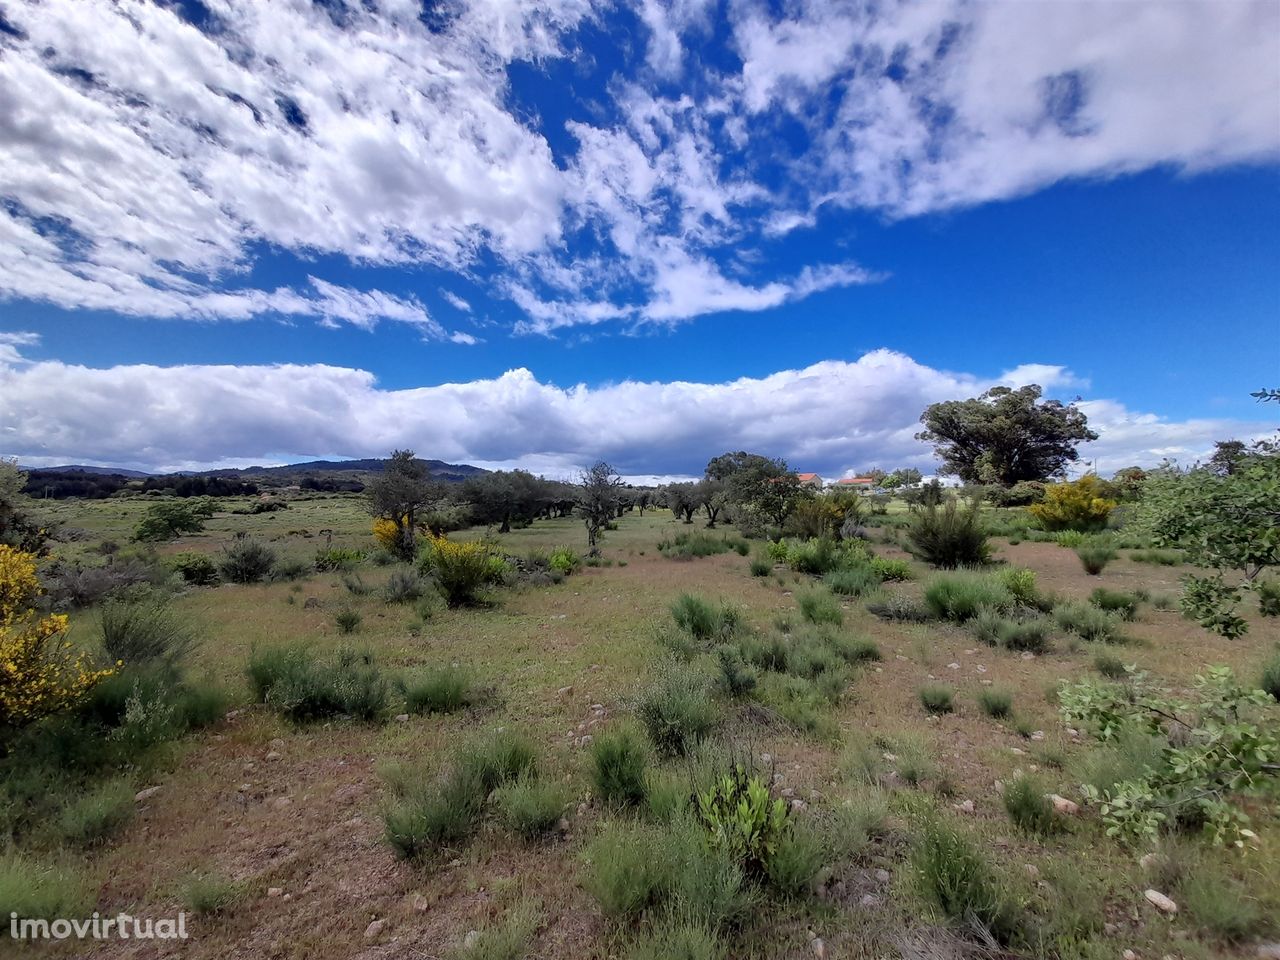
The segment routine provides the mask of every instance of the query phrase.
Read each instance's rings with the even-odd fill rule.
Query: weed
[[[63,841],[76,846],[86,847],[101,843],[113,835],[131,820],[135,812],[134,791],[127,780],[113,780],[99,785],[87,793],[73,800],[62,809],[57,822],[57,834]]]
[[[843,613],[839,604],[828,590],[814,589],[805,592],[797,596],[797,603],[802,616],[807,622],[818,624],[828,624],[839,625],[843,623]]]
[[[1003,797],[1004,806],[1011,820],[1019,829],[1032,834],[1045,835],[1056,831],[1061,826],[1052,804],[1043,791],[1039,784],[1027,776],[1023,775],[1016,778],[1006,786]]]
[[[199,873],[188,877],[182,884],[179,892],[180,900],[188,910],[198,915],[209,915],[223,913],[245,898],[248,892],[244,884],[232,881],[218,875]]]
[[[536,903],[529,901],[521,901],[504,915],[500,921],[483,927],[451,954],[451,960],[522,960],[529,955],[529,946],[542,920],[542,911]]]
[[[396,690],[404,699],[407,712],[413,714],[455,712],[473,704],[472,680],[469,671],[457,665],[448,665],[439,668],[427,669],[396,680]]]
[[[1131,621],[1136,618],[1139,600],[1137,595],[1100,587],[1091,592],[1089,602],[1100,609],[1119,616],[1122,620]]]
[[[870,566],[858,566],[852,568],[833,570],[826,574],[823,581],[831,592],[840,596],[859,597],[875,591],[882,582]]]
[[[219,571],[223,579],[229,582],[244,584],[257,582],[267,577],[276,563],[276,553],[260,542],[249,537],[239,537],[224,550],[219,566]]]
[[[676,624],[696,641],[702,644],[731,639],[740,622],[741,614],[736,608],[726,605],[716,607],[699,597],[687,593],[680,595],[671,607],[672,617]]]
[[[1276,649],[1271,655],[1267,661],[1263,664],[1259,682],[1260,689],[1271,695],[1273,699],[1280,701],[1280,649]]]
[[[345,607],[335,611],[333,618],[334,622],[341,634],[346,635],[356,632],[362,623],[363,618],[360,612],[350,607]]]
[[[568,799],[567,793],[561,785],[540,780],[526,771],[513,780],[498,788],[494,793],[494,799],[499,815],[509,830],[526,838],[534,838],[549,832],[560,819]]]
[[[1012,711],[1013,696],[1009,691],[989,689],[982,690],[978,698],[981,710],[985,715],[994,719],[1003,719],[1009,717]]]
[[[1117,680],[1125,677],[1128,673],[1127,667],[1119,657],[1107,652],[1100,652],[1095,656],[1093,664],[1098,673],[1109,679]]]
[[[1126,643],[1127,639],[1120,630],[1118,618],[1088,603],[1076,601],[1072,601],[1055,607],[1053,613],[1054,619],[1059,628],[1075,634],[1087,641],[1114,644]]]
[[[940,685],[927,685],[919,689],[919,698],[923,706],[928,713],[936,715],[951,713],[954,708],[954,694],[951,689]]]
[[[922,623],[931,620],[933,616],[929,609],[903,594],[892,593],[867,603],[865,608],[880,620],[915,623]]]
[[[925,585],[924,603],[934,618],[959,622],[967,622],[985,609],[1001,614],[1010,609],[1016,600],[1002,581],[996,575],[967,571],[936,576]]]
[[[406,567],[392,571],[383,587],[382,594],[384,601],[389,604],[405,604],[417,601],[422,597],[424,590],[422,579],[415,570]]]
[[[930,819],[919,832],[913,856],[915,872],[924,893],[936,902],[945,914],[955,921],[978,925],[1001,943],[1009,943],[1018,933],[1018,924],[1011,897],[978,846],[957,827],[937,819]]]
[[[755,556],[750,562],[749,568],[750,572],[753,577],[768,577],[773,571],[773,563],[767,557],[761,556]]]
[[[976,499],[966,507],[960,506],[955,499],[950,499],[942,506],[930,504],[914,512],[907,533],[909,550],[913,555],[934,567],[952,569],[962,566],[974,566],[986,563],[990,556],[990,546],[980,518],[980,507]]]
[[[1085,571],[1091,575],[1099,575],[1111,560],[1115,559],[1118,555],[1115,549],[1107,545],[1099,544],[1086,544],[1077,548],[1076,552]]]
[[[654,677],[640,693],[635,709],[636,715],[659,752],[669,755],[683,755],[708,735],[719,722],[719,712],[710,697],[711,680],[706,675],[676,661],[668,660],[660,665]]]
[[[645,801],[647,790],[646,770],[649,758],[645,744],[628,727],[602,733],[591,746],[592,781],[596,795],[604,802],[622,805],[633,805]]]
[[[111,661],[134,665],[161,664],[170,669],[177,667],[196,645],[195,633],[188,619],[177,612],[165,598],[147,597],[142,599],[115,599],[106,601],[101,609],[100,628],[102,647]]]

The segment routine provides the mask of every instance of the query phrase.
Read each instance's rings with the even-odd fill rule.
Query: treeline
[[[102,474],[83,471],[59,471],[35,470],[28,473],[23,492],[30,497],[43,499],[106,499],[122,491],[149,493],[154,491],[183,498],[208,496],[217,497],[256,495],[261,491],[258,484],[232,477],[173,475],[149,477],[143,480],[118,474]]]

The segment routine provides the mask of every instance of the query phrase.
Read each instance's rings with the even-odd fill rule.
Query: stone
[[[567,833],[570,829],[570,824],[567,818],[561,817],[558,822],[557,825],[558,830],[562,833]]]
[[[376,919],[369,923],[364,932],[365,939],[373,939],[379,936],[385,927],[385,921],[381,919]]]
[[[588,734],[581,737],[580,742],[580,746],[585,747],[589,746],[593,741],[593,735]]]
[[[790,798],[794,796],[794,789],[789,787],[784,788],[780,791],[780,795],[785,798]]]
[[[1137,960],[1138,955],[1133,949],[1125,949],[1122,954],[1122,960]]]
[[[269,887],[267,891],[267,896],[270,898],[277,898],[282,896],[284,891],[281,887]]]
[[[983,665],[977,665],[975,668],[976,672],[983,674],[987,673],[987,668]]]
[[[1169,914],[1174,914],[1178,912],[1178,906],[1173,900],[1164,894],[1153,889],[1148,889],[1144,891],[1144,896],[1148,902],[1161,912]]]
[[[955,810],[967,814],[971,814],[975,813],[975,807],[974,803],[971,799],[967,799],[962,802],[952,805]]]
[[[794,811],[801,811],[806,809],[807,805],[803,800],[796,798],[791,800],[791,809]]]
[[[1109,937],[1113,937],[1119,934],[1120,928],[1118,924],[1111,922],[1106,922],[1104,925],[1104,934]]]
[[[428,911],[430,906],[429,902],[426,897],[419,893],[413,895],[412,904],[412,908],[415,913],[424,913]]]
[[[874,874],[875,879],[881,884],[885,884],[889,883],[891,879],[891,873],[887,870],[882,868],[876,870]]]
[[[284,809],[291,806],[292,802],[290,798],[284,796],[280,796],[272,799],[270,802],[271,807],[278,810]]]
[[[810,941],[810,945],[816,960],[826,960],[827,956],[827,952],[825,943],[823,939],[819,937],[815,937]]]
[[[1256,955],[1263,960],[1280,960],[1280,942],[1258,944]]]
[[[227,711],[224,716],[225,721],[229,722],[233,721],[245,712],[241,709],[232,709],[234,710]]]
[[[961,668],[960,663],[956,662],[952,662],[947,665],[947,669],[958,670]]]
[[[1024,865],[1025,872],[1032,879],[1038,879],[1040,875],[1040,871],[1036,865],[1029,863]]]
[[[1079,810],[1079,805],[1073,801],[1057,794],[1051,794],[1047,797],[1051,802],[1056,813],[1071,816],[1078,814]]]
[[[861,897],[859,902],[861,907],[868,908],[873,908],[879,905],[880,899],[876,896],[872,894],[866,894]]]
[[[1024,651],[1021,655],[1021,659],[1026,660],[1031,660],[1035,659],[1036,655],[1030,651]]]
[[[134,798],[135,802],[144,802],[157,794],[161,790],[161,786],[152,786],[144,789],[136,793]]]
[[[760,755],[760,762],[766,764],[772,763],[773,758],[771,754],[766,752]]]
[[[557,696],[562,699],[573,695],[574,691],[574,687],[570,685],[562,687],[557,690]]]
[[[1151,870],[1160,862],[1160,855],[1155,852],[1150,852],[1139,858],[1139,865],[1144,870]]]
[[[279,752],[275,750],[271,750],[266,754],[264,759],[269,762],[278,762],[283,759],[283,755]]]
[[[1037,742],[1043,741],[1045,738],[1045,733],[1041,730],[1037,730],[1032,733],[1030,739]]]
[[[463,942],[463,946],[469,949],[475,945],[479,937],[479,931],[472,929],[464,937]]]
[[[400,714],[395,716],[395,721],[399,723],[406,723],[410,720],[409,714],[405,713],[406,714]]]

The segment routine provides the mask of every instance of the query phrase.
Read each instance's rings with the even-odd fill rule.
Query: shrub
[[[744,543],[698,531],[681,533],[672,538],[664,538],[658,545],[659,552],[669,559],[688,560],[726,553],[736,548],[736,544]]]
[[[1270,694],[1273,699],[1280,701],[1280,649],[1277,649],[1263,665],[1259,682],[1260,689]]]
[[[631,730],[625,728],[601,734],[591,746],[592,781],[596,795],[604,802],[622,805],[633,805],[643,802],[647,792],[646,769],[648,762],[648,752],[644,744]]]
[[[976,499],[966,507],[960,507],[955,499],[949,499],[942,507],[933,504],[914,510],[907,534],[909,551],[919,559],[935,567],[950,569],[962,566],[974,566],[986,563],[990,556],[990,548],[980,518],[980,507]]]
[[[996,580],[1004,587],[1017,603],[1029,607],[1037,607],[1042,603],[1037,587],[1037,578],[1035,572],[1028,569],[1015,567],[1005,567],[995,574]]]
[[[1044,835],[1054,832],[1059,828],[1060,824],[1052,804],[1038,783],[1024,775],[1015,778],[1005,789],[1003,799],[1006,810],[1012,822],[1020,829],[1028,833]]]
[[[704,924],[683,920],[668,920],[640,939],[627,955],[627,960],[723,960],[726,954],[724,946],[720,943],[714,930]]]
[[[683,755],[708,735],[719,722],[719,712],[711,698],[711,684],[708,676],[669,659],[660,665],[654,677],[639,695],[635,711],[650,739],[661,753],[672,755]]]
[[[1118,619],[1107,612],[1085,602],[1073,601],[1055,607],[1053,613],[1054,619],[1059,628],[1075,634],[1087,641],[1115,644],[1127,642],[1127,638],[1121,632]]]
[[[1136,595],[1100,587],[1091,592],[1089,602],[1100,609],[1118,615],[1122,620],[1131,621],[1136,618],[1139,600]]]
[[[135,812],[134,791],[127,780],[113,780],[99,785],[68,803],[59,814],[56,827],[58,837],[66,843],[77,846],[91,846],[102,842],[113,835],[131,820]]]
[[[952,712],[954,708],[954,694],[951,689],[940,685],[927,685],[919,689],[919,698],[926,711],[931,714],[938,715]]]
[[[1102,652],[1097,654],[1093,661],[1095,669],[1103,676],[1109,679],[1121,679],[1127,675],[1128,669],[1121,659],[1107,652]]]
[[[577,570],[581,563],[581,558],[575,551],[566,546],[560,546],[553,549],[548,558],[548,568],[564,576],[568,576]]]
[[[977,923],[999,942],[1008,944],[1017,935],[1017,917],[1010,899],[998,877],[977,846],[956,827],[937,820],[930,820],[919,833],[913,856],[914,869],[922,890],[953,920],[968,924]]]
[[[764,875],[778,845],[789,829],[788,806],[784,799],[771,797],[767,783],[740,764],[734,764],[731,770],[716,779],[707,789],[698,791],[695,798],[696,817],[706,831],[711,846],[725,850],[733,862],[737,864],[750,876],[758,877]]]
[[[741,650],[737,647],[729,645],[722,645],[717,650],[720,684],[731,697],[742,697],[751,693],[759,682],[756,670],[744,660]]]
[[[243,584],[258,582],[268,576],[276,561],[276,555],[271,549],[258,541],[248,537],[238,537],[232,544],[225,548],[219,566],[220,573],[223,579],[229,582]]]
[[[1027,509],[1040,523],[1043,528],[1050,531],[1065,530],[1088,531],[1103,529],[1111,512],[1117,506],[1117,502],[1102,495],[1103,489],[1101,482],[1095,474],[1088,474],[1075,481],[1051,484],[1046,488],[1044,498],[1041,502],[1030,505]]]
[[[779,837],[765,865],[765,871],[769,883],[782,897],[799,898],[809,893],[813,888],[813,882],[827,859],[827,851],[822,837],[806,824],[792,823],[790,828]]]
[[[802,616],[808,623],[839,625],[843,623],[844,616],[839,604],[828,590],[813,589],[797,595],[797,603]]]
[[[826,573],[823,583],[834,593],[843,596],[860,597],[877,589],[880,583],[880,579],[869,565],[835,570]]]
[[[94,686],[110,675],[111,670],[92,670],[86,656],[76,653],[63,638],[68,619],[62,615],[38,616],[33,607],[39,595],[34,556],[0,543],[0,745],[18,729],[44,717],[63,712],[81,701]]]
[[[900,558],[893,558],[873,557],[870,562],[872,571],[881,582],[894,582],[910,580],[912,576],[912,571],[909,562]]]
[[[524,774],[531,774],[536,769],[536,751],[532,743],[521,734],[505,729],[499,729],[473,742],[458,759],[457,766],[464,779],[474,779],[482,788],[485,795],[501,784],[514,780]]]
[[[773,572],[773,562],[764,556],[757,556],[752,558],[749,567],[751,575],[755,577],[767,577]]]
[[[181,575],[185,583],[195,586],[206,586],[215,584],[219,578],[217,566],[211,557],[205,554],[196,552],[183,552],[171,556],[167,562],[174,571]]]
[[[1230,944],[1240,944],[1265,934],[1271,926],[1257,900],[1250,896],[1250,892],[1231,880],[1222,868],[1207,858],[1199,859],[1178,887],[1179,898],[1184,904],[1193,923],[1215,939]]]
[[[471,677],[468,671],[456,665],[449,665],[441,667],[424,670],[396,679],[396,689],[405,701],[406,712],[413,714],[432,713],[452,713],[471,705],[473,698]]]
[[[406,859],[424,856],[438,846],[457,843],[469,837],[476,828],[487,792],[472,778],[453,774],[436,784],[419,789],[397,800],[384,809],[385,838],[398,854]]]
[[[1011,715],[1013,699],[1012,694],[1007,691],[991,689],[985,689],[979,693],[979,705],[984,714],[994,719],[1003,719]]]
[[[1180,551],[1164,549],[1146,549],[1144,550],[1136,550],[1129,553],[1129,559],[1135,562],[1166,566],[1174,566],[1182,562],[1182,555]]]
[[[717,608],[702,598],[687,593],[680,595],[671,607],[671,615],[676,624],[696,641],[704,645],[714,641],[731,639],[740,619],[738,609],[723,605]]]
[[[140,665],[157,663],[173,668],[183,661],[196,644],[194,632],[188,620],[177,612],[165,598],[149,597],[141,599],[107,601],[101,610],[100,633],[102,646],[111,661]]]
[[[403,568],[393,571],[390,575],[384,585],[382,593],[384,601],[389,604],[404,604],[416,601],[422,597],[424,591],[422,579],[413,569]]]
[[[505,560],[493,553],[485,543],[476,541],[467,542],[451,541],[443,536],[431,537],[420,559],[420,571],[434,576],[449,606],[455,607],[475,604],[480,598],[480,592],[485,586],[501,580],[508,570]]]
[[[666,856],[667,848],[660,833],[656,830],[628,822],[614,822],[605,825],[586,851],[587,867],[583,885],[599,903],[604,915],[615,918],[635,917],[659,899],[670,883],[671,864]]]
[[[330,548],[317,552],[314,563],[315,569],[319,572],[330,572],[340,570],[348,570],[364,561],[366,554],[361,550],[350,548]]]
[[[1099,544],[1086,544],[1077,548],[1076,552],[1085,571],[1091,575],[1099,575],[1111,560],[1116,559],[1117,553],[1111,546]]]
[[[1280,616],[1280,579],[1267,579],[1254,581],[1254,590],[1258,597],[1260,615],[1266,617],[1273,617]]]
[[[499,815],[508,829],[522,837],[533,838],[542,835],[554,828],[561,817],[567,801],[566,791],[559,784],[544,782],[527,772],[494,791],[494,799]]]
[[[359,573],[351,572],[347,572],[342,575],[341,580],[342,584],[350,595],[359,597],[368,595],[370,592],[370,588],[363,580]]]
[[[349,715],[361,720],[375,720],[384,711],[388,698],[388,686],[371,655],[343,649],[332,660],[317,660],[311,650],[301,646],[254,649],[246,670],[256,701],[268,704],[295,721],[317,720],[342,715]]]
[[[221,913],[229,909],[246,897],[248,891],[243,883],[234,882],[218,875],[204,874],[196,874],[191,876],[182,884],[179,895],[182,903],[193,913],[204,916]]]
[[[925,585],[924,604],[934,618],[962,622],[968,621],[984,610],[1000,613],[1010,609],[1014,604],[1014,597],[1000,579],[989,574],[965,571],[936,576]]]
[[[980,609],[978,615],[970,620],[968,624],[976,639],[993,646],[1016,651],[1043,652],[1049,648],[1050,624],[1046,619],[1038,615],[1027,615],[1006,617],[991,609],[985,607]]]
[[[306,578],[312,571],[311,565],[301,559],[285,557],[277,560],[268,577],[271,582],[291,582]]]
[[[172,540],[183,533],[199,532],[204,529],[204,521],[211,513],[202,502],[161,501],[148,506],[143,518],[135,529],[134,540],[151,542]]]
[[[350,607],[345,607],[335,611],[333,618],[340,633],[345,635],[353,633],[358,629],[363,619],[360,612]]]
[[[541,921],[541,912],[533,903],[522,901],[505,915],[499,922],[480,928],[473,937],[469,935],[463,945],[451,954],[451,960],[524,960],[529,954],[529,945]]]
[[[931,620],[933,616],[929,609],[907,596],[897,593],[892,593],[866,603],[867,610],[881,620],[900,622],[921,623]]]
[[[26,858],[14,852],[0,854],[0,911],[6,919],[15,913],[19,919],[51,919],[84,916],[88,912],[86,908],[91,902],[88,886],[82,878],[70,870],[42,858],[41,862]]]

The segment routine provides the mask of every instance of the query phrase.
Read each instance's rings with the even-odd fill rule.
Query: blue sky
[[[1268,2],[1019,5],[887,4],[875,11],[830,0],[793,4],[556,0],[528,6],[459,0],[426,25],[413,1],[275,5],[244,0],[122,7],[86,0],[0,7],[0,400],[0,452],[28,463],[92,462],[157,469],[377,453],[406,444],[424,455],[564,473],[603,455],[634,476],[693,473],[715,452],[746,446],[834,476],[873,464],[930,466],[929,451],[911,439],[924,404],[1006,383],[1041,382],[1052,395],[1080,399],[1103,438],[1084,451],[1101,469],[1202,456],[1216,438],[1260,436],[1274,427],[1247,392],[1280,379],[1280,13]]]

